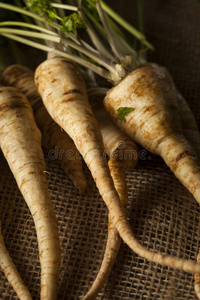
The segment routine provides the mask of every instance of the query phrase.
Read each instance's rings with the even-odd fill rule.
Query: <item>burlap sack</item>
[[[137,168],[127,173],[127,180],[129,191],[128,215],[134,232],[140,242],[147,248],[187,259],[195,259],[198,253],[200,232],[199,221],[200,211],[199,206],[192,197],[173,175],[160,158],[154,156],[143,149],[140,153],[140,159]],[[88,182],[89,190],[88,194],[81,197],[66,176],[56,160],[52,160],[46,152],[45,154],[47,175],[49,187],[58,220],[62,253],[62,265],[58,295],[59,300],[72,300],[81,299],[90,286],[98,270],[103,256],[107,234],[107,210],[86,167],[84,167]],[[146,0],[145,20],[148,39],[154,44],[156,51],[149,55],[149,60],[157,62],[167,67],[171,73],[179,89],[187,100],[199,124],[200,123],[200,3],[195,0]],[[106,286],[99,295],[98,299],[110,300],[129,299],[160,299],[171,300],[196,299],[193,287],[193,275],[175,270],[152,263],[135,255],[126,245],[122,244],[119,254]],[[39,299],[40,281],[40,266],[38,258],[38,249],[34,225],[30,214],[4,158],[1,153],[0,160],[0,190],[2,227],[6,245],[20,273],[35,299]],[[116,2],[112,0],[111,5],[131,22],[133,22],[135,13],[133,0],[125,0]],[[16,295],[1,271],[0,284],[0,299],[17,299]]]

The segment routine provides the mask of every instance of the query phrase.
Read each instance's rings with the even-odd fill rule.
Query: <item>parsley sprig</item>
[[[35,0],[29,0],[27,3],[27,9],[31,9],[33,12],[38,13],[39,13],[41,17],[44,16],[46,17],[46,20],[53,21],[55,21],[55,19],[61,20],[61,19],[57,14],[56,9],[52,7],[51,2],[50,0],[39,0],[41,1]]]
[[[33,12],[38,13],[39,13],[41,17],[45,16],[47,22],[50,21],[56,22],[54,21],[58,20],[59,21],[61,25],[60,30],[61,33],[65,33],[64,32],[68,33],[73,32],[76,36],[77,34],[77,29],[80,28],[86,28],[86,27],[80,15],[76,12],[73,13],[63,18],[59,16],[55,8],[50,0],[39,0],[41,1],[35,0],[29,0],[27,3],[27,7],[28,9],[32,9]],[[57,6],[58,8],[58,5],[54,5]],[[70,8],[70,6],[67,7]]]
[[[77,34],[77,29],[86,28],[86,26],[81,17],[78,13],[74,12],[68,16],[64,17],[61,21],[63,25],[62,26],[60,30],[61,33],[66,32],[66,33],[73,32],[76,36]]]

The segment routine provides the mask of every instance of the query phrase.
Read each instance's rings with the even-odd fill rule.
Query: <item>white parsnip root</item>
[[[34,75],[32,71],[26,67],[21,65],[16,64],[9,67],[3,72],[2,77],[5,83],[9,85],[13,86],[17,88],[26,95],[32,106],[36,123],[42,134],[42,146],[50,153],[55,150],[55,156],[60,162],[64,170],[67,175],[78,189],[81,194],[85,192],[87,185],[86,179],[83,172],[82,167],[82,163],[81,158],[72,140],[65,131],[62,130],[52,119],[49,115],[45,108],[41,99],[37,91],[34,81]]]
[[[110,116],[116,124],[141,145],[150,151],[161,156],[181,183],[190,191],[199,204],[200,202],[200,188],[199,137],[198,128],[189,108],[183,98],[177,90],[173,81],[166,69],[155,64],[146,64],[126,76],[126,78],[110,90],[104,100],[104,104],[107,111]],[[117,110],[121,107],[130,107],[134,109],[126,117],[126,123],[119,120]],[[200,295],[200,286],[199,273],[195,275],[196,282],[195,287],[196,293]]]
[[[51,201],[45,175],[45,166],[41,144],[41,135],[35,123],[31,106],[25,96],[15,88],[11,87],[0,87],[0,146],[3,153],[15,178],[19,188],[31,212],[35,224],[38,242],[41,267],[41,299],[46,300],[56,300],[59,276],[61,256],[57,222],[52,202]]]
[[[7,250],[4,241],[1,228],[1,221],[0,223],[0,265],[1,269],[5,274],[9,282],[12,286],[20,300],[31,300],[32,298],[30,293],[16,268],[16,267]]]
[[[116,86],[110,90],[104,100],[105,107],[112,119],[131,137],[148,150],[161,156],[175,175],[193,195],[200,204],[200,170],[199,161],[196,153],[193,147],[186,138],[183,133],[181,120],[178,101],[179,94],[168,72],[164,68],[154,64],[146,64],[131,73],[122,81]],[[126,123],[118,119],[117,108],[122,107],[132,107],[133,111],[128,114],[126,118]]]
[[[200,265],[192,261],[187,261],[174,257],[152,252],[140,245],[134,236],[132,230],[126,217],[126,213],[122,207],[111,177],[107,163],[104,157],[104,151],[102,137],[90,106],[88,102],[86,88],[78,69],[73,63],[61,57],[56,57],[47,60],[38,67],[35,73],[35,80],[37,88],[47,110],[56,123],[66,131],[73,140],[77,148],[82,155],[90,170],[101,195],[105,202],[109,210],[111,220],[116,227],[120,235],[130,248],[138,254],[138,255],[161,264],[187,271],[192,273],[200,271]]]
[[[182,95],[180,94],[178,94],[178,101],[180,112],[182,128],[184,135],[194,148],[198,157],[199,161],[200,159],[200,134],[198,126],[194,116],[186,101]]]
[[[186,101],[183,96],[180,93],[178,96],[178,100],[181,116],[182,129],[184,134],[184,135],[187,139],[193,146],[195,150],[199,160],[200,160],[200,134],[199,129],[193,114]],[[200,273],[196,273],[194,277],[195,282],[194,285],[196,295],[200,300]],[[197,256],[197,262],[200,262],[200,251]]]
[[[125,177],[126,170],[134,168],[138,161],[138,146],[114,124],[103,107],[102,101],[106,93],[107,89],[101,88],[92,88],[88,90],[89,101],[99,125],[100,130],[102,134],[104,146],[106,152],[110,158],[108,163],[113,182],[120,199],[123,208],[126,209],[128,198],[127,184]],[[83,300],[91,300],[95,299],[107,280],[109,276],[117,256],[121,243],[121,238],[109,214],[108,236],[107,239],[106,247],[102,263],[97,275],[91,287],[88,292],[84,297]]]

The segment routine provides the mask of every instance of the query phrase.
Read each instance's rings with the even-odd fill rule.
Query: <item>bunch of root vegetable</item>
[[[195,274],[195,292],[200,298],[200,263],[148,250],[139,243],[135,237],[126,216],[127,192],[125,177],[126,169],[135,167],[138,158],[137,154],[129,160],[125,155],[120,157],[120,142],[127,146],[122,151],[138,154],[135,142],[154,154],[160,155],[174,174],[199,203],[200,177],[200,170],[198,152],[200,144],[200,136],[196,122],[186,102],[177,90],[172,78],[166,69],[154,63],[145,62],[144,50],[153,48],[144,35],[125,21],[102,1],[96,0],[77,1],[66,5],[59,2],[27,0],[28,10],[0,2],[0,8],[15,11],[35,20],[37,25],[24,22],[9,21],[0,23],[0,35],[48,52],[47,60],[38,67],[34,75],[27,69],[19,65],[11,66],[3,72],[3,82],[8,86],[13,86],[25,94],[32,106],[36,122],[42,133],[42,142],[45,149],[59,144],[60,149],[76,149],[80,152],[92,175],[100,194],[105,202],[109,211],[108,241],[102,265],[93,285],[83,299],[95,299],[107,279],[119,249],[121,239],[138,255],[154,262]],[[44,189],[36,185],[38,174],[44,175],[44,162],[41,170],[27,170],[34,183],[22,174],[19,174],[24,165],[29,165],[28,161],[21,160],[22,166],[17,163],[17,157],[9,156],[9,137],[6,133],[5,139],[1,143],[1,148],[7,160],[35,220],[41,261],[41,299],[56,299],[56,292],[59,274],[59,246],[53,209],[49,209],[50,219],[54,217],[54,231],[46,223],[46,198],[37,194]],[[86,189],[86,183],[79,160],[73,165],[63,160],[61,164],[82,194]],[[85,68],[104,78],[114,86],[108,91],[97,87],[88,90],[84,80]],[[133,49],[128,43],[121,28],[122,26],[140,42],[141,48]],[[55,249],[48,247],[42,248],[45,239],[40,232],[45,222],[48,239]],[[27,190],[34,191],[39,198],[45,198],[41,204],[41,208],[37,208],[35,197],[31,192],[26,200]],[[2,87],[2,100],[12,97],[7,93],[14,90],[10,87]],[[87,32],[90,43],[78,33],[78,28]],[[12,108],[20,110],[21,105],[2,105],[4,109]],[[55,231],[54,238],[58,243],[51,242],[51,232]],[[51,269],[52,273],[49,279],[46,275],[47,269]],[[34,130],[34,125],[27,125],[28,130]],[[109,157],[108,163],[104,156],[105,150]],[[34,41],[44,39],[46,44]],[[23,152],[16,155],[27,158]],[[21,127],[20,135],[26,136]],[[66,10],[74,13],[65,15]],[[2,122],[2,130],[6,128]],[[39,226],[35,218],[39,218]],[[12,115],[12,109],[7,113]],[[40,161],[39,155],[34,155]],[[38,214],[43,209],[45,213]],[[4,137],[3,130],[0,136]],[[11,167],[16,163],[17,167]],[[37,145],[41,142],[36,140]]]

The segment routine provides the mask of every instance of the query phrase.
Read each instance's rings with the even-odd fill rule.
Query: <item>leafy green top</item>
[[[76,12],[73,13],[63,18],[58,15],[56,10],[52,5],[52,1],[48,0],[29,0],[27,3],[27,7],[28,9],[32,9],[32,11],[40,14],[40,16],[44,16],[46,17],[46,21],[54,21],[58,20],[61,24],[60,32],[62,33],[66,32],[67,33],[73,32],[76,36],[77,34],[77,29],[80,28],[86,28],[85,24],[82,19],[80,15]]]
[[[144,34],[128,23],[113,10],[102,0],[89,0],[67,1],[70,3],[77,3],[76,7],[70,4],[63,4],[61,0],[54,2],[50,0],[27,0],[26,10],[20,5],[11,5],[0,1],[0,8],[23,14],[24,18],[32,20],[31,21],[19,22],[14,22],[11,20],[4,22],[0,22],[0,35],[42,50],[49,52],[53,52],[69,59],[93,71],[116,85],[126,74],[137,67],[146,60],[141,50],[153,49],[153,47],[146,39]],[[132,43],[127,39],[125,33],[131,34],[138,42],[142,46],[136,48],[132,47]],[[83,39],[77,30],[85,27],[90,41]],[[14,0],[16,1],[23,2],[22,0]],[[33,21],[38,25],[34,26]],[[64,13],[68,10],[67,14]],[[139,2],[144,0],[138,0]]]
[[[81,17],[78,13],[75,12],[67,16],[62,19],[62,24],[63,24],[60,30],[61,33],[66,32],[66,33],[73,32],[76,36],[77,34],[77,29],[80,28],[86,28],[86,26]]]
[[[56,19],[61,20],[61,19],[57,14],[56,9],[51,6],[51,1],[49,0],[39,0],[41,1],[35,0],[29,0],[27,3],[27,7],[28,9],[32,9],[33,12],[39,12],[41,16],[48,16],[47,19],[54,21]]]

